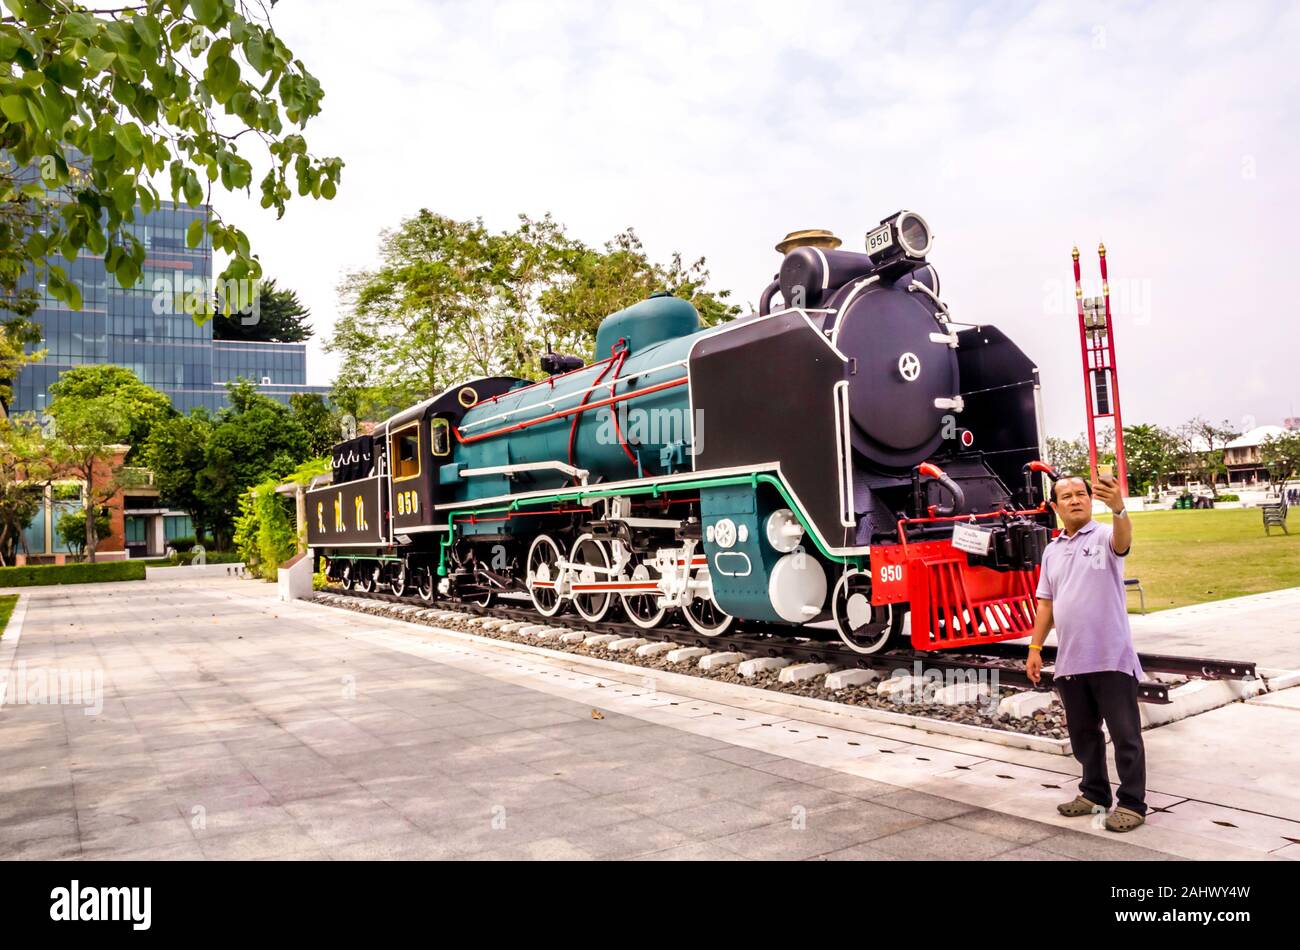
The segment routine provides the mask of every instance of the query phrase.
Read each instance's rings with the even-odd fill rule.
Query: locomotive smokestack
[[[780,242],[775,247],[776,251],[784,256],[794,249],[807,246],[830,250],[838,248],[843,242],[829,230],[817,229],[806,229],[791,232]]]

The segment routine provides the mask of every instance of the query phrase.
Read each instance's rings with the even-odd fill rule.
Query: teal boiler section
[[[507,475],[462,477],[463,470],[560,461],[588,470],[588,484],[689,470],[694,433],[687,384],[683,382],[576,414],[578,426],[570,459],[569,442],[575,414],[561,414],[578,407],[589,388],[588,404],[686,379],[686,357],[702,329],[698,313],[688,301],[661,293],[605,318],[597,333],[597,364],[515,390],[469,409],[461,420],[451,462],[440,467],[439,480],[458,499],[470,500],[573,485],[573,480],[559,470],[539,469]],[[626,350],[626,356],[607,359]]]

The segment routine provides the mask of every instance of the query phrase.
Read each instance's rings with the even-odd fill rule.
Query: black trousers
[[[1115,670],[1054,678],[1054,683],[1065,709],[1067,729],[1074,755],[1083,768],[1080,793],[1091,802],[1109,808],[1113,801],[1107,768],[1105,736],[1102,731],[1103,720],[1109,731],[1120,781],[1117,804],[1145,816],[1145,756],[1137,697],[1137,681],[1132,675]]]

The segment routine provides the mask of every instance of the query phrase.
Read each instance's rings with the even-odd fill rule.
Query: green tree
[[[289,402],[294,418],[307,434],[307,452],[310,457],[317,457],[329,454],[331,448],[341,440],[341,415],[335,410],[331,409],[324,397],[316,393],[295,393],[290,395]]]
[[[1261,447],[1261,462],[1268,470],[1273,487],[1280,487],[1300,473],[1300,431],[1285,431],[1280,435],[1272,436],[1265,440]]]
[[[494,242],[481,221],[461,222],[423,210],[380,236],[380,268],[348,274],[339,289],[344,310],[325,349],[342,356],[332,401],[355,416],[381,417],[449,386],[469,373],[466,368],[473,360],[473,327],[478,310],[489,294],[493,267],[490,256]]]
[[[40,427],[31,417],[11,419],[0,417],[0,566],[8,566],[20,541],[22,532],[41,508],[45,487],[51,483],[55,474],[50,448]]]
[[[272,279],[261,282],[257,289],[257,310],[256,317],[239,313],[217,314],[213,324],[214,339],[262,342],[305,342],[313,333],[308,321],[311,312],[303,305],[294,291],[279,288]]]
[[[667,266],[651,263],[631,228],[597,252],[570,238],[549,215],[537,220],[521,215],[516,229],[494,234],[479,220],[460,222],[424,209],[381,237],[380,268],[348,274],[340,289],[344,312],[326,349],[342,356],[333,403],[356,416],[380,417],[472,376],[506,374],[528,379],[540,377],[539,357],[550,347],[587,355],[591,353],[597,325],[605,316],[665,288],[695,304],[707,324],[739,313],[739,308],[726,303],[727,291],[705,291],[708,274],[703,258],[687,266],[677,254]]]
[[[1142,424],[1124,427],[1124,442],[1130,494],[1139,494],[1153,488],[1158,488],[1161,481],[1177,470],[1179,457],[1178,438],[1174,433],[1157,425]]]
[[[0,299],[20,308],[30,303],[19,289],[22,274],[34,272],[73,310],[81,308],[81,293],[60,265],[45,260],[58,252],[70,260],[84,249],[103,257],[106,269],[126,288],[141,277],[146,248],[127,228],[138,206],[147,213],[161,203],[153,178],[166,176],[171,199],[196,207],[208,201],[214,184],[227,191],[250,190],[259,171],[241,149],[248,133],[265,154],[265,172],[258,182],[262,205],[282,215],[292,194],[329,199],[336,193],[343,163],[337,158],[314,158],[300,130],[321,110],[321,85],[271,28],[265,7],[231,0],[155,0],[91,9],[58,0],[4,0],[9,14],[0,17],[0,60],[8,66],[0,75],[0,147],[12,157],[14,169],[0,169]],[[186,234],[191,247],[201,243],[205,230],[215,250],[229,256],[222,280],[253,279],[262,272],[245,233],[211,211]]]
[[[65,513],[60,517],[57,528],[59,539],[70,548],[78,558],[84,555],[89,534],[86,529],[87,512],[84,509]],[[111,530],[110,516],[106,508],[97,508],[96,512],[94,533],[96,537],[106,536]]]
[[[136,429],[137,422],[131,413],[139,407],[134,398],[138,394],[129,384],[95,387],[93,378],[83,387],[84,378],[76,375],[65,388],[64,381],[75,369],[50,387],[51,399],[49,414],[55,422],[55,437],[52,443],[52,456],[63,471],[76,476],[84,483],[84,509],[97,510],[111,499],[118,489],[116,459],[119,450]],[[98,538],[96,518],[85,518],[85,551],[90,563],[95,561]],[[88,366],[77,369],[105,369],[110,367]]]
[[[280,477],[292,471],[308,457],[309,436],[290,408],[262,394],[246,379],[229,384],[231,406],[219,412],[204,454],[204,465],[197,478],[196,490],[202,497],[203,508],[213,520],[211,526],[218,549],[225,549],[241,494],[249,488],[269,478]]]
[[[299,549],[299,536],[294,524],[292,497],[276,492],[280,478],[273,478],[263,482],[242,493],[239,499],[239,514],[235,521],[234,542],[236,550],[251,572],[272,583],[277,579],[279,565],[294,555]]]
[[[1213,496],[1217,498],[1218,478],[1228,474],[1224,458],[1226,444],[1241,434],[1226,420],[1221,424],[1214,424],[1198,415],[1177,430],[1178,445],[1177,452],[1179,467],[1201,481],[1209,484]]]
[[[547,329],[554,333],[558,346],[585,356],[591,351],[599,323],[608,315],[646,298],[652,293],[664,289],[693,303],[707,327],[739,315],[740,307],[727,303],[730,292],[705,290],[709,275],[703,256],[690,264],[684,263],[682,255],[675,252],[667,266],[651,262],[633,228],[629,228],[606,243],[604,252],[584,248],[573,261],[570,279],[548,288],[542,296],[542,305],[554,318]],[[609,354],[595,354],[595,359],[604,358]]]
[[[1045,449],[1046,455],[1044,461],[1063,474],[1080,474],[1089,472],[1089,452],[1086,438],[1081,434],[1072,440],[1051,436],[1047,437]]]
[[[456,340],[469,356],[463,375],[488,375],[501,374],[527,378],[540,378],[540,359],[547,349],[550,337],[555,336],[554,319],[546,310],[543,299],[547,291],[560,283],[568,283],[583,251],[582,245],[566,236],[563,229],[549,214],[536,221],[520,214],[518,228],[489,237],[485,253],[492,267],[481,299],[466,326],[456,328]],[[411,289],[420,294],[421,286],[418,278]]]
[[[22,316],[14,316],[0,321],[0,400],[7,404],[12,400],[12,384],[23,367],[44,358],[46,351],[40,350],[28,352],[27,346],[41,343],[40,329],[36,324]]]
[[[208,447],[215,421],[204,407],[197,407],[187,415],[174,415],[159,422],[152,429],[144,446],[142,461],[152,472],[161,497],[171,505],[189,513],[194,524],[196,537],[203,537],[210,526],[220,518],[221,512],[211,510],[209,495],[199,490],[199,476],[207,462]]]
[[[51,397],[61,397],[66,401],[93,401],[110,395],[123,406],[128,425],[118,440],[132,447],[128,457],[133,462],[142,456],[145,443],[153,427],[176,414],[167,395],[140,381],[131,369],[111,364],[85,364],[66,370],[50,388]]]

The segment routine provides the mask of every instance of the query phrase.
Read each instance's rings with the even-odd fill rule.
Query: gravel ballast
[[[850,705],[890,711],[894,713],[1058,739],[1067,737],[1063,709],[1057,700],[1031,717],[1015,718],[997,713],[998,701],[1018,691],[1003,687],[991,689],[988,700],[950,706],[926,700],[934,691],[928,688],[915,702],[878,696],[875,683],[834,690],[826,688],[824,675],[801,683],[779,683],[780,670],[760,671],[750,678],[742,675],[734,664],[711,670],[701,670],[695,660],[670,664],[664,655],[638,656],[634,650],[612,651],[604,644],[566,643],[556,635],[543,640],[519,632],[531,624],[507,625],[508,633],[497,624],[486,630],[483,623],[491,618],[457,612],[445,606],[422,607],[406,603],[378,600],[322,591],[312,597],[313,602],[367,614],[533,646],[542,645],[551,650],[610,661],[625,665],[695,676],[753,688],[791,694]],[[995,665],[1013,667],[1016,661],[1000,661]],[[556,617],[555,627],[563,627],[563,618]],[[944,680],[936,680],[936,686],[946,685]]]

